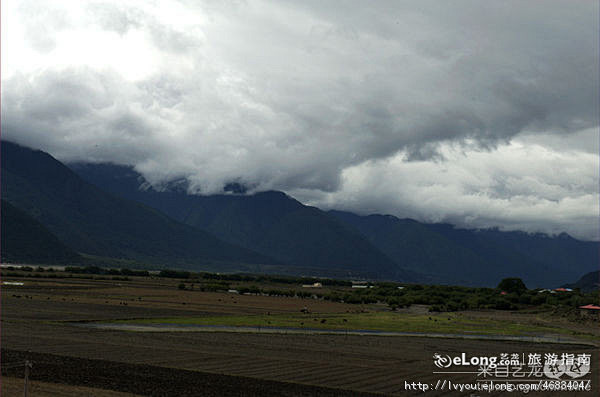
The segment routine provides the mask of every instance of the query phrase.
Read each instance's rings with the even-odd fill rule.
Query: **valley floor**
[[[212,319],[251,316],[272,316],[276,318],[296,318],[306,306],[315,317],[338,316],[391,315],[378,305],[363,306],[304,299],[178,290],[176,280],[137,278],[127,281],[71,279],[42,279],[28,278],[23,286],[2,286],[2,364],[28,359],[34,363],[31,372],[32,387],[42,395],[86,395],[83,387],[105,390],[92,395],[119,396],[110,392],[152,395],[151,389],[139,386],[145,382],[161,389],[155,395],[203,395],[200,388],[206,388],[204,395],[357,395],[369,393],[387,395],[447,395],[447,391],[431,392],[407,391],[405,382],[423,382],[434,384],[439,380],[473,383],[478,379],[477,374],[433,374],[440,370],[433,365],[433,354],[490,356],[505,353],[555,353],[592,354],[591,373],[585,379],[592,379],[593,392],[568,393],[572,396],[597,395],[599,373],[598,349],[588,345],[598,341],[596,331],[586,324],[574,324],[570,330],[562,326],[562,318],[552,319],[539,314],[516,314],[512,319],[509,313],[461,313],[482,324],[491,316],[507,323],[539,323],[545,327],[552,326],[573,338],[581,337],[581,345],[441,338],[385,337],[365,335],[332,335],[201,332],[172,332],[150,333],[85,328],[71,323],[89,321],[161,321],[166,318],[191,319]],[[3,368],[2,396],[21,395],[22,369]],[[392,313],[398,316],[426,316],[434,324],[448,322],[448,314],[407,313]],[[554,395],[547,391],[538,395]]]

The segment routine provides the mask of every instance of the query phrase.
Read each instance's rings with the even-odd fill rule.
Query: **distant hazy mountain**
[[[504,277],[520,277],[531,287],[560,285],[577,275],[595,269],[598,262],[598,243],[578,241],[565,234],[556,237],[520,232],[503,232],[496,230],[473,230],[459,229],[447,224],[424,224],[413,220],[384,215],[359,216],[348,212],[332,211],[325,213],[315,208],[305,206],[281,192],[266,192],[253,195],[233,195],[193,196],[186,193],[185,184],[173,183],[163,191],[155,191],[132,168],[103,164],[74,164],[70,166],[85,179],[116,195],[141,202],[157,209],[180,221],[206,230],[229,242],[235,243],[297,266],[310,264],[351,271],[377,269],[371,275],[389,274],[392,268],[409,270],[409,273],[399,274],[397,278],[411,278],[410,272],[418,273],[421,280],[432,282],[495,286]]]
[[[572,289],[578,288],[585,292],[599,291],[600,287],[600,271],[596,270],[596,271],[588,273],[581,277],[576,283],[566,284],[562,287],[570,288],[574,288]]]
[[[453,242],[442,235],[429,229],[426,225],[410,219],[402,219],[389,215],[378,215],[360,216],[349,212],[337,211],[328,211],[331,215],[355,229],[368,238],[370,242],[395,261],[405,267],[422,273],[430,277],[432,282],[474,285],[488,285],[496,283],[502,278],[516,275],[511,270],[494,268],[491,263],[471,250]]]
[[[63,244],[57,237],[52,234],[41,224],[24,212],[13,206],[4,200],[1,200],[1,258],[3,263],[46,264],[72,264],[81,262],[81,256]]]
[[[155,210],[138,203],[113,196],[86,182],[68,168],[48,154],[40,151],[35,151],[4,141],[1,148],[2,197],[40,222],[68,246],[80,252],[105,257],[132,259],[167,266],[194,268],[211,265],[252,264],[278,265],[277,261],[247,249],[224,242],[208,233],[178,222]],[[8,237],[14,233],[13,228],[3,231]]]
[[[457,228],[447,224],[433,224],[427,226],[455,242],[471,249],[478,254],[495,261],[500,266],[510,266],[533,272],[530,276],[539,282],[530,281],[529,287],[544,286],[558,286],[578,275],[597,269],[599,262],[599,242],[594,242],[577,240],[565,233],[555,236],[551,236],[540,233],[528,233],[520,231],[506,232],[495,229],[470,230]]]
[[[356,231],[347,227],[317,208],[306,206],[281,192],[270,191],[247,196],[230,194],[207,196],[190,195],[176,185],[165,192],[158,192],[145,184],[143,178],[130,168],[112,165],[71,164],[72,169],[85,179],[114,194],[151,206],[184,223],[207,231],[228,242],[237,244],[275,258],[291,266],[310,269],[319,269],[320,274],[334,276],[363,276],[417,281],[418,276],[404,270],[370,243]]]
[[[439,279],[445,282],[474,284],[495,286],[504,277],[521,277],[529,287],[548,286],[558,286],[575,274],[580,274],[596,267],[598,262],[598,243],[579,241],[565,234],[555,237],[551,237],[544,234],[530,234],[522,232],[503,232],[495,229],[479,230],[460,229],[448,224],[425,224],[409,219],[401,219],[388,215],[359,216],[348,212],[330,211],[329,213],[362,233],[372,243],[394,260],[405,267]]]

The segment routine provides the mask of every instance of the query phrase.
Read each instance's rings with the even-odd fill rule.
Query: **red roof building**
[[[600,310],[600,306],[592,305],[594,304],[590,304],[588,305],[578,307],[581,309],[594,310]]]

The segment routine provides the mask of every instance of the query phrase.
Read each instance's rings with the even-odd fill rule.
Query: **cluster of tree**
[[[47,269],[41,273],[26,270],[26,273],[10,271],[1,273],[3,277],[33,278],[44,278],[48,279],[67,278],[79,279],[98,280],[128,281],[130,281],[130,278],[126,276],[122,277],[118,276],[114,276],[108,277],[89,274],[82,274],[78,275],[68,274],[59,274],[53,271]],[[21,269],[15,269],[18,270],[23,270]]]
[[[352,281],[335,279],[310,277],[301,277],[274,275],[261,275],[239,274],[224,274],[204,272],[194,273],[194,272],[165,269],[160,271],[157,275],[159,277],[176,278],[178,279],[189,280],[195,283],[201,282],[203,280],[210,280],[226,282],[240,282],[267,283],[287,284],[291,285],[320,283],[324,286],[341,287],[348,287],[352,285]]]
[[[335,290],[326,292],[286,289],[263,289],[254,285],[246,287],[238,287],[237,291],[241,294],[255,294],[275,296],[322,299],[331,301],[355,304],[387,303],[392,309],[406,307],[415,304],[429,305],[431,311],[451,311],[484,309],[513,310],[534,306],[560,306],[575,307],[599,301],[597,294],[583,293],[579,291],[550,293],[549,291],[535,290],[528,290],[520,279],[504,279],[497,288],[477,288],[454,286],[426,285],[408,285],[402,286],[396,283],[376,282],[369,288],[365,288],[349,290]],[[205,290],[226,290],[230,288],[229,283],[223,284],[210,284],[200,289]]]
[[[351,286],[353,282],[346,280],[342,280],[325,278],[305,277],[282,276],[278,275],[257,275],[235,274],[199,273],[199,276],[205,279],[221,280],[226,281],[250,282],[265,283],[296,284],[309,284],[320,283],[325,286]]]
[[[165,269],[167,270],[163,270],[158,273],[158,277],[172,278],[183,279],[188,279],[192,277],[193,276],[191,272],[184,271],[180,271]]]
[[[306,291],[287,289],[266,289],[260,288],[256,285],[232,287],[228,282],[221,281],[217,282],[201,283],[196,287],[194,283],[200,280],[191,280],[195,282],[190,284],[180,283],[178,286],[179,289],[186,290],[195,290],[209,292],[216,292],[227,291],[233,289],[240,294],[250,294],[259,295],[287,297],[309,298],[326,299],[328,294],[323,294]]]
[[[38,267],[34,269],[33,267],[29,266],[17,266],[19,267],[11,266],[4,268],[9,271],[14,271],[16,270],[28,272],[33,272],[34,270],[37,272],[44,272],[46,271],[51,272],[56,271],[52,268],[48,268]]]
[[[112,268],[108,269],[95,266],[77,267],[73,266],[65,267],[65,272],[77,274],[95,274],[99,275],[130,276],[149,276],[149,272],[145,270],[133,270],[125,268],[121,269],[114,269]]]
[[[323,299],[324,295],[322,294],[306,291],[287,289],[279,290],[281,289],[261,289],[255,286],[248,287],[242,287],[238,289],[239,293],[244,294],[246,293],[257,294],[272,296],[289,297],[308,298],[312,298]]]
[[[598,295],[578,291],[549,293],[551,291],[535,290],[528,290],[520,279],[504,279],[497,288],[477,288],[453,286],[425,285],[407,285],[400,289],[392,284],[378,283],[371,288],[355,290],[346,293],[341,297],[332,293],[329,299],[334,300],[340,299],[347,303],[363,303],[386,302],[392,309],[418,304],[429,305],[431,311],[450,311],[484,309],[513,310],[533,306],[557,306],[561,305],[575,307],[599,301]]]

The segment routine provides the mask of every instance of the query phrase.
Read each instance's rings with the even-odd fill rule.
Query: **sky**
[[[160,1],[6,0],[1,3],[1,62],[2,138],[46,151],[63,161],[109,162],[133,166],[158,188],[170,180],[186,178],[193,194],[221,193],[227,183],[238,182],[250,188],[250,192],[279,189],[307,204],[326,209],[350,210],[362,214],[383,213],[430,222],[449,222],[464,227],[555,233],[565,232],[582,239],[599,240],[599,2],[578,0],[512,1],[346,1],[176,0]]]

